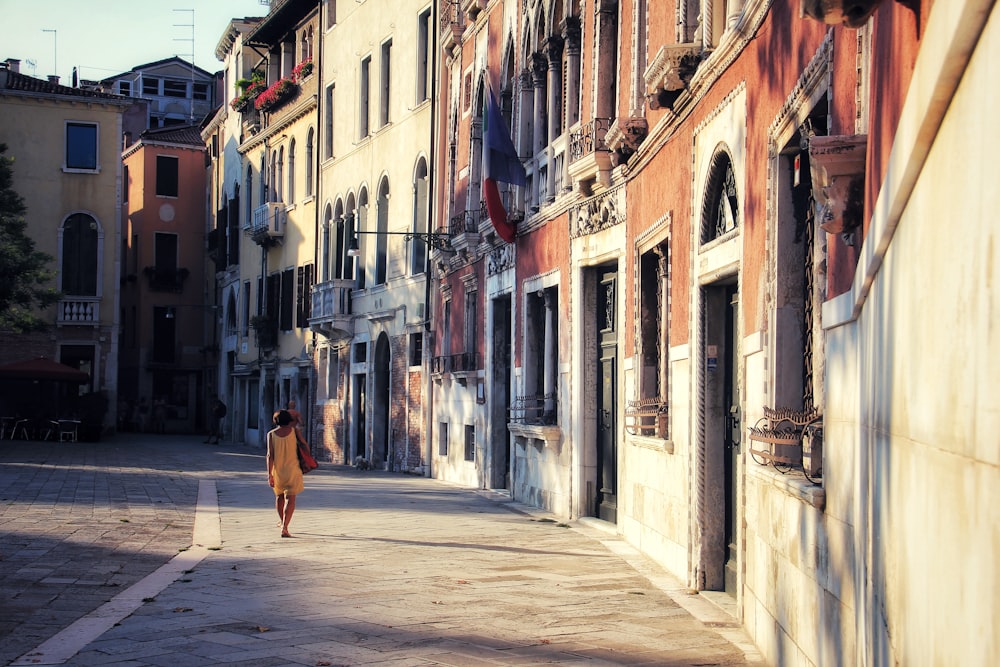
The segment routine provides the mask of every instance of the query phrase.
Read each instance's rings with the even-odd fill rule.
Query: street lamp
[[[405,240],[418,239],[422,241],[432,248],[445,252],[453,252],[454,250],[451,245],[451,235],[445,233],[423,232],[399,232],[377,231],[354,231],[346,254],[350,257],[358,257],[360,252],[357,235],[362,234],[389,235],[400,235],[404,236]]]

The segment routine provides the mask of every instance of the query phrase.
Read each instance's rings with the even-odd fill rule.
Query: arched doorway
[[[388,336],[383,332],[378,337],[376,342],[373,363],[373,387],[371,428],[372,426],[372,458],[371,462],[374,467],[388,470],[392,469],[390,451],[390,417],[389,413],[391,374],[391,356]]]

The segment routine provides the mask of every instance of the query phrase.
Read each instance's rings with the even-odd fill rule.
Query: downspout
[[[437,219],[438,199],[435,187],[437,134],[438,78],[438,49],[440,30],[438,22],[438,2],[431,3],[432,10],[428,32],[428,38],[432,61],[432,73],[429,90],[431,101],[430,145],[429,150],[431,167],[428,171],[428,181],[429,223],[433,224]],[[431,319],[433,310],[431,299],[431,268],[430,255],[431,247],[428,242],[427,260],[425,264],[425,318],[424,329],[427,334],[424,347],[423,378],[425,385],[425,394],[428,399],[426,403],[426,415],[424,427],[427,458],[426,477],[433,477],[433,445],[432,441],[433,405],[433,382],[430,376],[430,366],[428,353],[430,349]]]
[[[317,241],[320,237],[322,203],[319,196],[320,190],[320,158],[319,141],[324,99],[322,69],[323,61],[323,39],[324,35],[323,4],[322,0],[317,0],[317,15],[319,24],[317,32],[318,37],[313,60],[316,68],[317,84],[317,133],[317,143],[313,151],[315,165],[306,165],[310,169],[315,169],[312,180],[315,204],[314,209],[314,261],[313,284],[309,286],[310,292],[310,315],[312,315],[312,290],[317,281],[320,264]],[[317,333],[310,327],[311,344],[310,361],[310,395],[307,399],[312,407],[313,417],[311,421],[315,430],[317,406],[315,401],[318,394],[317,385],[319,380],[316,368]],[[325,451],[325,423],[322,431],[324,440],[322,444]],[[321,420],[324,412],[319,410]],[[312,442],[312,433],[310,433],[310,442]]]

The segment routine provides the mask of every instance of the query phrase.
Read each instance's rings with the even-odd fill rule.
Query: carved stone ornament
[[[647,98],[656,99],[662,91],[676,91],[685,88],[695,68],[691,66],[693,58],[696,67],[698,57],[698,51],[695,44],[678,44],[680,45],[662,46],[645,71],[643,75],[646,87]]]
[[[605,143],[609,149],[620,154],[629,155],[635,152],[648,132],[648,124],[645,118],[639,117],[617,118],[609,128],[605,137]]]
[[[800,0],[800,16],[811,18],[830,25],[838,25],[842,24],[847,27],[856,29],[864,25],[877,8],[882,0]]]
[[[571,212],[571,218],[575,225],[575,229],[571,229],[571,237],[575,238],[581,236],[593,234],[621,223],[623,218],[619,211],[619,189],[612,190],[590,198],[574,208]]]
[[[865,161],[866,157],[867,135],[852,135],[848,136],[814,136],[809,141],[809,154],[813,193],[816,204],[816,217],[823,231],[833,234],[848,232],[859,226],[862,222],[864,199]]]

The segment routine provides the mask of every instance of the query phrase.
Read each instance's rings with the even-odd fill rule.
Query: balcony
[[[458,381],[462,386],[466,386],[470,377],[476,377],[482,365],[479,355],[473,352],[465,352],[451,355],[443,355],[432,357],[430,361],[430,371],[434,379],[439,381],[443,378],[449,377]]]
[[[455,250],[464,251],[474,247],[480,242],[481,238],[479,227],[479,223],[484,217],[488,217],[485,211],[485,201],[479,209],[463,211],[453,216],[449,222],[448,233],[451,238],[451,245]]]
[[[442,48],[446,53],[461,41],[461,36],[464,30],[464,15],[458,3],[443,3],[440,9],[440,42]]]
[[[254,210],[252,220],[249,225],[245,225],[244,229],[251,237],[254,242],[262,246],[271,246],[279,244],[283,238],[287,215],[285,205],[281,202],[269,202],[258,207]]]
[[[568,172],[574,183],[584,194],[589,194],[590,190],[589,184],[595,181],[606,187],[610,184],[610,174],[612,167],[612,153],[604,140],[613,121],[608,118],[596,118],[582,123],[570,132],[569,157]]]
[[[179,293],[183,292],[184,283],[189,275],[189,270],[185,268],[165,267],[151,266],[143,268],[143,273],[147,278],[150,290],[158,292],[168,292]]]
[[[353,335],[352,322],[352,292],[356,287],[356,281],[352,279],[336,279],[317,283],[312,289],[312,310],[309,322],[311,330],[327,337],[332,340],[341,340],[349,338]]]
[[[58,302],[56,326],[71,325],[90,325],[95,326],[100,323],[100,299],[96,297],[76,297],[78,298],[63,299]]]

